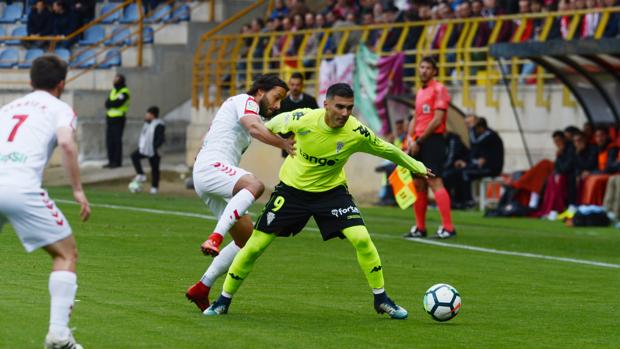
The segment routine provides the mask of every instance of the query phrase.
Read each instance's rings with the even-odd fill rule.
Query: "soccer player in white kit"
[[[200,248],[204,254],[216,257],[200,280],[186,291],[186,297],[204,311],[209,305],[208,295],[211,287],[218,277],[226,273],[235,256],[252,234],[253,225],[251,219],[245,214],[250,205],[264,192],[264,185],[257,177],[238,166],[242,155],[249,146],[252,138],[282,149],[294,157],[295,151],[293,139],[285,139],[272,133],[264,126],[261,117],[270,118],[280,107],[280,101],[287,96],[288,87],[286,83],[273,74],[268,74],[257,77],[248,93],[231,97],[225,101],[217,112],[194,164],[193,175],[195,190],[218,219],[214,231]],[[220,251],[219,247],[225,235],[229,230],[234,240]]]
[[[80,217],[85,222],[90,214],[89,204],[81,186],[76,144],[73,138],[76,125],[76,116],[71,107],[59,99],[64,89],[67,72],[67,64],[54,55],[45,55],[34,60],[30,73],[31,82],[34,92],[13,101],[0,109],[0,232],[7,221],[12,225],[27,252],[42,248],[53,258],[53,269],[49,278],[49,290],[51,298],[50,324],[44,347],[69,349],[82,348],[74,339],[68,324],[77,288],[76,275],[77,247],[70,226],[63,214],[41,187],[43,170],[57,144],[62,152],[63,162],[72,186],[74,198],[80,205]]]

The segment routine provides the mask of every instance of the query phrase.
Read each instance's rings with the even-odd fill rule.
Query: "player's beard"
[[[263,97],[259,102],[259,109],[260,107],[259,114],[265,119],[271,119],[273,116],[273,114],[270,110],[269,104],[266,97]]]

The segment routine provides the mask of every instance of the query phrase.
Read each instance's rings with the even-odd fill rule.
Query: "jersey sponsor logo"
[[[301,136],[307,135],[307,134],[311,133],[311,130],[305,130],[301,131],[298,131],[297,134]]]
[[[17,164],[26,162],[28,157],[25,154],[17,152],[12,152],[8,154],[0,154],[0,163],[5,163],[9,162],[13,163],[17,163]]]
[[[359,132],[362,136],[366,137],[370,137],[370,131],[365,127],[361,125],[359,126],[352,131],[355,132]]]
[[[248,98],[248,99],[246,102],[244,113],[248,114],[259,114],[260,107],[259,106],[257,102],[252,98]]]
[[[304,153],[302,149],[300,147],[299,149],[300,155],[306,160],[311,163],[317,164],[320,166],[334,166],[339,160],[340,159],[335,159],[319,158],[315,156]]]
[[[348,206],[350,207],[334,209],[331,210],[331,214],[337,218],[347,215],[351,214],[349,213],[355,214],[359,214],[360,212],[358,208],[354,206]]]
[[[422,108],[422,112],[425,114],[429,114],[431,111],[430,105],[428,104],[423,104]]]
[[[267,215],[267,224],[268,226],[272,223],[275,218],[275,213],[271,212],[268,212]]]

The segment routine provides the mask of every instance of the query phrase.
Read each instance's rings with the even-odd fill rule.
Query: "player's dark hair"
[[[263,91],[267,92],[277,87],[282,87],[287,93],[289,89],[286,83],[282,80],[275,74],[264,74],[266,75],[261,75],[256,78],[253,83],[252,87],[246,93],[253,96],[257,94],[259,90],[263,90]]]
[[[336,96],[347,98],[353,98],[354,96],[354,92],[353,90],[348,84],[344,83],[337,83],[332,85],[328,88],[328,89],[326,93],[326,98],[328,99],[332,99]]]
[[[156,106],[152,106],[147,109],[147,113],[153,114],[155,118],[158,118],[159,116],[159,108]]]
[[[476,121],[476,122],[475,126],[478,127],[485,129],[485,130],[488,129],[488,124],[486,118],[482,117],[478,117],[478,118]]]
[[[56,56],[52,54],[46,54],[35,59],[30,70],[30,77],[32,86],[34,89],[47,90],[52,90],[62,81],[66,79],[68,68],[67,63]]]
[[[295,73],[292,73],[290,78],[293,79],[297,79],[302,80],[302,83],[304,79],[302,74],[298,72],[293,72]]]
[[[438,66],[437,62],[433,56],[425,56],[421,59],[421,63],[424,62],[428,63],[428,64],[432,65],[435,70],[438,70]]]

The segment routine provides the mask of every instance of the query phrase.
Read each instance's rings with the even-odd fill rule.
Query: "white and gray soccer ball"
[[[462,304],[460,295],[456,289],[450,285],[442,283],[431,286],[425,293],[423,301],[423,305],[425,310],[434,320],[444,322],[442,321],[447,321],[455,317],[460,312]]]
[[[131,181],[128,186],[128,188],[129,192],[133,193],[137,193],[143,190],[140,182],[136,181]]]

